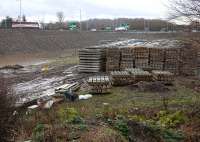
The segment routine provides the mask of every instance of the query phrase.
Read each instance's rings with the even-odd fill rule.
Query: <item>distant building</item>
[[[39,27],[39,23],[35,22],[12,22],[12,28],[16,29],[15,28],[29,29],[39,29],[40,25]]]
[[[118,27],[115,28],[115,31],[128,31],[129,27],[129,25],[124,23],[125,24],[122,24]]]

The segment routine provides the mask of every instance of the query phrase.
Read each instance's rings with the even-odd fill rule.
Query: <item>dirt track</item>
[[[61,54],[70,54],[77,51],[77,49],[83,48],[88,46],[100,44],[102,41],[106,41],[110,40],[112,41],[124,38],[128,39],[132,38],[143,39],[156,39],[169,38],[173,39],[178,37],[187,36],[187,34],[179,33],[125,33],[103,32],[80,32],[58,31],[26,30],[4,30],[0,29],[0,66],[8,64],[12,64],[24,62],[34,62],[31,60],[44,60],[44,58],[49,58],[61,56]]]

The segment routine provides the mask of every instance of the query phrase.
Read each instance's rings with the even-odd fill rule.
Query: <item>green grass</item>
[[[128,89],[127,87],[115,87],[111,90],[111,94],[99,95],[94,95],[92,99],[86,100],[77,101],[73,103],[70,103],[72,102],[62,104],[60,107],[73,107],[77,109],[83,117],[91,117],[98,113],[102,112],[104,108],[104,107],[103,103],[107,103],[113,108],[120,109],[125,112],[134,107],[141,108],[163,108],[163,101],[161,96],[163,95],[163,94],[148,92],[140,92],[133,90]],[[169,93],[168,102],[169,107],[174,107],[174,105],[180,106],[185,105],[196,104],[194,103],[200,102],[200,100],[197,96],[197,93],[190,89],[186,88],[182,86],[178,86],[176,90]],[[84,94],[83,92],[80,94]]]

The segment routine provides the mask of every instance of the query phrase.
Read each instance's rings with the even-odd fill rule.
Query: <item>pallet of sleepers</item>
[[[150,68],[153,70],[163,70],[164,68],[164,60],[165,50],[162,48],[150,48],[149,60]]]
[[[162,81],[160,82],[170,83],[171,84],[174,80],[174,74],[168,71],[153,70],[152,72],[153,78],[155,81]]]
[[[136,47],[131,47],[129,48],[133,48],[133,55],[135,59],[140,58],[149,58],[149,48],[140,46],[134,46]]]
[[[140,58],[136,58],[138,59],[135,59],[135,66],[136,68],[149,69],[149,59]]]
[[[152,75],[147,71],[145,71],[141,69],[135,68],[131,68],[133,69],[126,69],[126,71],[128,71],[131,75],[133,79],[133,82],[136,83],[142,81],[152,81]]]
[[[180,57],[180,48],[166,48],[165,51],[165,57],[164,66],[164,70],[169,71],[177,75],[179,75],[179,71],[180,71],[179,67]]]
[[[181,48],[180,57],[180,73],[183,75],[192,75],[192,76],[196,75],[197,71],[197,67],[198,65],[197,61],[198,53],[196,49],[191,47],[183,47]]]
[[[110,93],[111,90],[110,89],[112,88],[112,84],[111,80],[109,76],[105,76],[104,75],[100,76],[96,76],[90,77],[89,78],[87,81],[87,82],[90,88],[90,93],[95,94],[99,94]]]
[[[120,69],[120,61],[121,53],[119,48],[117,47],[109,47],[111,48],[107,48],[106,51],[106,70],[107,72],[114,71],[119,71]]]
[[[133,79],[129,72],[127,71],[114,71],[110,72],[110,73],[112,80],[112,82],[114,86],[120,86],[129,85],[133,83]]]
[[[180,65],[178,60],[166,60],[164,64],[164,70],[167,71],[168,71],[176,75],[179,75],[180,73],[179,65]]]
[[[120,49],[121,51],[121,55],[120,68],[121,72],[122,71],[127,68],[133,68],[134,66],[134,61],[133,57],[132,48],[124,47]]]
[[[94,48],[90,47],[92,48],[87,48],[79,50],[79,61],[80,59],[79,68],[79,72],[91,73],[95,73],[100,72],[105,70],[105,50],[104,48],[100,48],[92,47]]]
[[[178,47],[174,48],[176,47],[172,48],[165,48],[164,50],[165,54],[164,52],[165,55],[165,59],[170,60],[170,59],[173,60],[179,60],[180,56],[180,54],[181,48],[176,48]]]
[[[145,47],[139,47],[135,46],[137,47],[131,47],[133,48],[133,52],[134,62],[136,68],[148,69],[149,67],[149,48]]]
[[[149,48],[150,56],[150,60],[160,61],[164,61],[165,49],[163,48]]]
[[[129,72],[130,75],[132,72],[139,71],[137,72],[142,71],[144,70],[140,68],[139,68],[126,68],[125,71]]]

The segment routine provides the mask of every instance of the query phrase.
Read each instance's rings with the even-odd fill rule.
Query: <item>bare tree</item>
[[[64,19],[64,13],[62,12],[57,12],[57,15],[56,13],[58,20],[58,21],[61,25],[63,23]]]
[[[190,25],[190,29],[192,25],[192,23],[200,23],[200,0],[169,0],[169,10],[172,10],[168,13],[170,14],[170,19],[177,19],[179,20],[188,22]],[[188,38],[188,41],[199,45],[200,43],[200,38],[197,36],[190,36],[190,38]],[[195,27],[195,29],[199,29],[199,27]],[[197,25],[199,24],[194,24]]]
[[[170,18],[173,19],[181,18],[182,19],[186,19],[192,21],[200,20],[200,0],[169,0],[169,7],[171,11],[170,14]]]

